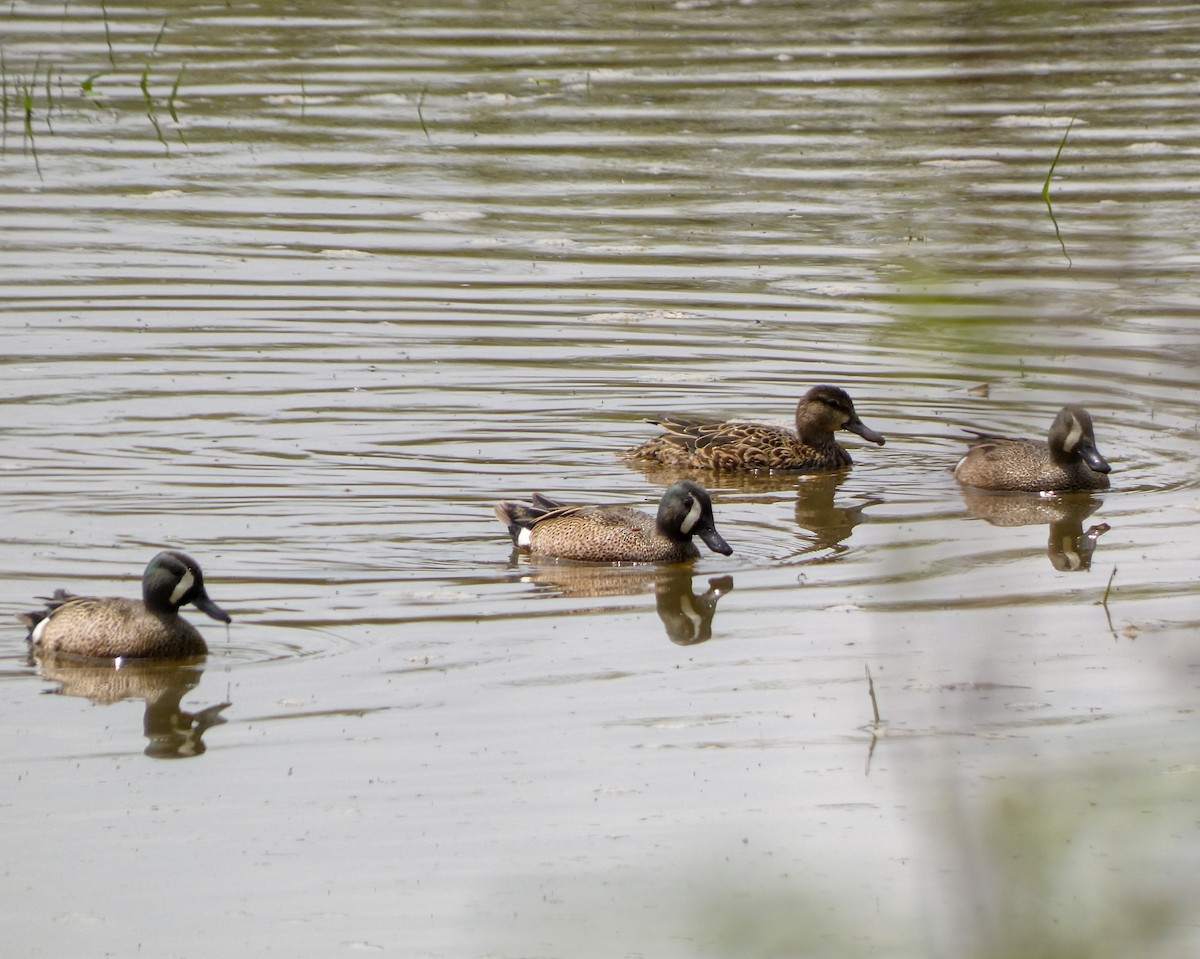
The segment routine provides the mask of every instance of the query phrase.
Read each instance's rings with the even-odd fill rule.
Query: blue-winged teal
[[[985,490],[1038,492],[1095,490],[1108,488],[1110,467],[1096,447],[1092,419],[1086,410],[1077,405],[1068,405],[1061,409],[1050,428],[1047,441],[1032,439],[1017,439],[970,431],[974,436],[971,447],[954,468],[955,478],[964,485]]]
[[[665,491],[660,502],[657,519],[643,512],[622,506],[566,506],[534,493],[531,503],[502,502],[495,506],[496,516],[508,529],[515,545],[537,554],[571,560],[598,562],[677,562],[695,559],[700,554],[692,538],[698,535],[711,550],[727,555],[733,550],[717,532],[709,493],[698,484],[689,480],[675,483]]]
[[[809,390],[798,403],[794,431],[781,427],[750,422],[702,420],[668,415],[651,421],[666,432],[626,452],[630,458],[655,460],[672,467],[733,472],[836,470],[852,465],[850,454],[835,441],[834,433],[843,428],[881,446],[885,438],[869,428],[859,419],[849,395],[842,389],[830,386],[817,386]]]
[[[190,602],[213,619],[229,624],[231,618],[207,596],[199,564],[181,552],[163,551],[151,559],[142,577],[143,599],[79,597],[59,588],[49,600],[46,608],[17,616],[29,629],[29,642],[38,650],[94,659],[139,658],[182,658],[206,654],[206,643],[193,625],[178,615],[180,607]]]

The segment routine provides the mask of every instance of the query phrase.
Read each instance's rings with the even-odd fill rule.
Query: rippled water
[[[28,660],[20,626],[0,628],[5,938],[22,955],[160,954],[685,955],[970,954],[1028,927],[1061,956],[1112,912],[1137,931],[1145,901],[1171,916],[1195,851],[1198,511],[1197,430],[1200,15],[1183,5],[956,3],[449,4],[427,9],[377,2],[341,6],[11,4],[0,16],[4,109],[0,199],[0,503],[5,617],[55,588],[136,596],[141,568],[164,545],[195,554],[233,626],[198,621],[213,650],[204,665],[113,671]],[[631,467],[618,453],[653,434],[644,418],[671,411],[787,421],[807,386],[841,384],[886,447],[846,439],[857,465],[838,476],[706,477],[732,557],[706,553],[691,570],[585,569],[513,556],[491,503],[531,493],[653,507],[668,476]],[[1110,493],[1060,502],[964,495],[951,476],[966,428],[1042,436],[1064,401],[1086,404],[1114,474]],[[1197,936],[1186,909],[1127,954],[1191,955]]]

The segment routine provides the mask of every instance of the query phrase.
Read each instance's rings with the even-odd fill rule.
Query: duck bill
[[[731,546],[723,539],[713,526],[706,526],[695,531],[695,534],[699,536],[709,549],[713,551],[727,556],[732,554],[733,550]]]
[[[867,440],[880,446],[885,445],[885,438],[880,434],[869,428],[859,419],[856,417],[847,422],[842,428],[854,433]]]
[[[231,617],[226,613],[209,598],[207,594],[201,593],[192,600],[193,605],[213,619],[227,624],[231,622]]]
[[[1111,467],[1100,453],[1092,441],[1085,439],[1080,445],[1079,450],[1080,454],[1089,467],[1094,471],[1099,473],[1106,474],[1111,471]]]

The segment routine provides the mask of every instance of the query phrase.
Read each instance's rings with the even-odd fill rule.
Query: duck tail
[[[28,629],[27,641],[32,641],[33,633],[36,628],[50,613],[50,609],[43,609],[34,611],[20,613],[16,615],[16,619]]]
[[[41,609],[17,614],[16,619],[28,629],[27,641],[32,641],[34,632],[37,626],[46,619],[61,606],[78,597],[62,588],[56,590],[51,597],[38,597],[46,602],[46,606]]]
[[[529,528],[542,516],[546,514],[549,510],[542,508],[536,503],[530,504],[509,501],[505,501],[496,504],[494,508],[495,515],[499,522],[507,528],[514,543],[519,545],[518,541],[522,531]]]

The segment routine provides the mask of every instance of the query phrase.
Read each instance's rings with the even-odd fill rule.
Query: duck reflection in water
[[[847,478],[847,473],[837,474],[815,474],[801,478],[797,488],[795,510],[795,521],[800,529],[809,533],[809,544],[801,553],[808,553],[827,550],[832,554],[844,553],[849,547],[845,544],[855,527],[866,520],[865,510],[884,501],[870,497],[855,505],[838,505],[835,501],[836,490]]]
[[[676,575],[660,579],[656,585],[656,610],[671,642],[683,646],[705,642],[712,638],[712,622],[715,615],[718,600],[733,589],[733,577],[728,575],[708,578],[708,590],[698,595],[693,590],[693,580],[686,570],[680,570]]]
[[[1079,493],[1048,496],[1028,493],[997,493],[964,488],[963,495],[968,511],[974,517],[999,527],[1011,527],[1046,524],[1050,527],[1046,554],[1055,569],[1066,572],[1090,570],[1097,541],[1111,527],[1106,523],[1095,524],[1084,531],[1082,521],[1100,508],[1104,500],[1091,495]]]
[[[847,505],[845,497],[840,503],[835,499],[838,488],[851,477],[848,469],[835,472],[800,474],[792,473],[750,473],[736,474],[707,471],[692,471],[688,474],[706,488],[720,489],[722,502],[728,504],[762,499],[773,494],[795,493],[794,517],[804,542],[797,555],[807,555],[827,551],[832,555],[843,553],[850,548],[845,544],[856,526],[867,520],[866,509],[883,503],[882,499],[869,496],[854,505]],[[667,485],[680,475],[677,469],[648,461],[630,461],[629,465],[634,466],[653,485]]]
[[[678,645],[694,645],[710,639],[718,600],[733,589],[733,577],[726,575],[708,579],[708,589],[698,594],[693,589],[694,574],[690,563],[656,567],[625,567],[599,566],[550,561],[536,563],[513,552],[513,567],[520,570],[520,579],[554,595],[573,598],[596,598],[618,596],[639,596],[653,589],[658,614],[669,640]]]
[[[164,759],[189,758],[203,754],[207,750],[202,736],[209,728],[227,721],[219,714],[231,703],[221,702],[193,712],[182,709],[181,703],[184,696],[199,684],[203,671],[201,664],[166,661],[83,662],[76,658],[58,656],[52,653],[36,653],[32,658],[41,676],[59,685],[49,693],[87,698],[100,705],[110,705],[126,700],[144,700],[143,731],[148,743],[143,752],[151,758]]]

